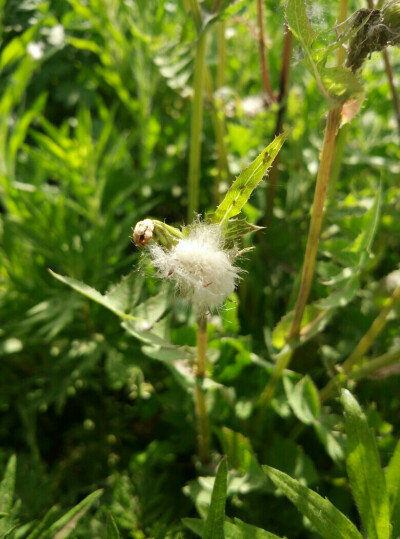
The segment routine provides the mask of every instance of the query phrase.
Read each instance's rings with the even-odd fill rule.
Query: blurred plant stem
[[[382,331],[386,324],[390,313],[400,300],[400,284],[393,293],[389,301],[377,316],[368,330],[359,342],[355,349],[340,367],[340,373],[329,381],[327,385],[320,391],[320,398],[321,402],[325,402],[335,391],[337,386],[340,385],[342,375],[349,375],[356,364],[361,361],[373,344],[378,336]]]
[[[265,49],[265,41],[263,23],[263,0],[257,0],[257,9],[258,31],[259,50],[260,64],[263,87],[265,93],[269,104],[273,103],[275,99],[273,93],[270,80],[269,69],[268,61]]]
[[[230,178],[230,174],[228,160],[228,153],[226,144],[225,108],[223,99],[214,94],[211,73],[207,70],[206,75],[206,85],[207,95],[211,108],[211,118],[215,135],[217,158],[217,173],[214,180],[213,187],[213,204],[217,206],[220,202],[220,188],[221,182],[228,182]],[[225,86],[226,54],[225,22],[222,21],[217,24],[218,42],[218,57],[216,79],[217,90]]]
[[[189,159],[188,190],[188,222],[192,221],[199,206],[199,187],[201,152],[201,143],[203,120],[203,99],[205,80],[206,36],[206,32],[201,32],[201,13],[199,4],[197,0],[191,0],[191,8],[198,33],[195,55],[194,76],[194,89],[191,117]]]
[[[282,132],[283,126],[283,122],[287,106],[287,97],[289,84],[290,64],[293,40],[293,36],[287,25],[285,23],[285,31],[283,45],[281,70],[280,75],[280,83],[278,99],[278,110],[274,135],[277,136]],[[273,163],[268,179],[267,198],[264,224],[267,228],[271,223],[277,184],[279,160],[279,153]]]
[[[195,403],[195,409],[197,425],[197,430],[198,452],[201,462],[204,463],[209,460],[209,430],[208,419],[205,396],[204,383],[206,376],[206,363],[207,341],[207,319],[205,314],[198,316],[197,339],[197,364],[196,368]]]
[[[293,354],[294,348],[289,345],[299,338],[302,320],[309,297],[313,280],[323,219],[325,200],[331,172],[335,148],[337,134],[340,127],[341,115],[341,106],[331,109],[328,113],[315,190],[310,224],[302,272],[301,282],[294,311],[292,322],[286,340],[288,344],[280,353],[271,376],[260,399],[261,409],[266,408],[272,400],[278,383],[284,370],[289,367]],[[338,19],[338,24],[346,20],[348,9],[348,0],[340,0]],[[344,62],[345,50],[341,46],[337,52],[337,62],[339,66]]]

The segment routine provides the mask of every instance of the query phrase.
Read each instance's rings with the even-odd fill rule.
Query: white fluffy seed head
[[[177,244],[168,250],[163,248],[156,244],[152,244],[148,246],[153,266],[157,269],[160,277],[173,281],[179,293],[184,297],[192,301],[197,309],[202,312],[220,307],[226,298],[234,291],[239,275],[239,269],[232,264],[236,253],[224,249],[224,240],[219,226],[200,223],[196,223],[192,228],[186,238],[179,240]]]

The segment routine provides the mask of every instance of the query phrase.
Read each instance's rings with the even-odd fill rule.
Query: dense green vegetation
[[[374,6],[357,2],[256,1],[76,0],[0,0],[0,479],[0,538],[153,538],[201,536],[205,538],[395,538],[400,536],[400,304],[400,108],[396,85],[400,87],[399,4],[378,2],[376,11],[356,11]],[[149,217],[155,225],[154,243],[164,241],[169,253],[181,236],[187,238],[196,213],[222,231],[222,249],[241,269],[239,286],[223,305],[210,313],[180,296],[158,273],[145,248],[141,252],[132,241],[132,227]],[[163,276],[179,284],[176,267]],[[199,287],[212,293],[212,280]]]

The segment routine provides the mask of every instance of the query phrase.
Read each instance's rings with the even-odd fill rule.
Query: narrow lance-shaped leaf
[[[379,222],[381,210],[382,196],[382,183],[381,181],[372,207],[367,213],[367,221],[366,226],[362,233],[358,236],[351,247],[351,251],[360,253],[365,255],[365,252],[370,253],[372,247],[373,241],[375,237]]]
[[[272,164],[288,135],[288,131],[275,138],[273,142],[245,169],[241,173],[231,186],[223,200],[212,217],[214,221],[222,226],[230,219],[239,214],[241,210],[250,197],[253,191],[261,181],[268,169]]]
[[[392,518],[392,537],[400,537],[400,440],[397,444],[395,451],[390,461],[386,471],[386,480],[390,506],[390,510]]]
[[[114,519],[111,513],[108,513],[107,517],[107,521],[106,538],[109,539],[120,539],[120,536],[118,528]]]
[[[342,401],[345,411],[345,419],[347,439],[346,454],[347,469],[353,494],[359,510],[364,529],[370,539],[390,539],[390,519],[389,502],[384,474],[382,470],[374,437],[370,430],[365,416],[356,400],[348,390],[342,390]]]
[[[63,539],[69,536],[73,531],[78,521],[87,511],[91,506],[102,494],[104,490],[100,489],[89,495],[54,523],[50,526],[46,532],[42,535],[42,539]]]
[[[226,521],[224,523],[224,531],[226,536],[230,539],[281,539],[280,537],[272,533],[252,525],[247,524],[236,518],[235,518],[233,523]],[[194,518],[185,518],[181,520],[192,532],[201,537],[203,536],[205,523],[202,520]]]
[[[268,466],[262,466],[264,471],[272,481],[289,499],[297,508],[300,512],[310,520],[324,539],[362,539],[362,537],[352,522],[327,499],[322,497],[314,491],[303,486],[296,480],[284,473]]]
[[[225,536],[224,531],[225,509],[227,486],[227,462],[225,457],[219,465],[212,493],[210,506],[205,525],[203,535],[203,539],[224,539]]]
[[[12,455],[9,460],[0,485],[0,513],[8,513],[12,507],[14,492],[15,485],[16,465],[16,456]]]

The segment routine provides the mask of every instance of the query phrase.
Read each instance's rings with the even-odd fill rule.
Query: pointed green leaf
[[[114,519],[111,513],[108,513],[107,518],[107,520],[106,539],[120,539],[120,536],[118,528]]]
[[[253,191],[261,181],[268,169],[272,164],[288,135],[288,131],[275,138],[273,142],[245,169],[240,174],[228,191],[224,199],[218,207],[212,219],[223,226],[231,218],[239,214],[242,208],[246,203],[250,197]]]
[[[203,537],[204,527],[205,524],[203,520],[196,518],[183,518],[182,521],[184,525],[188,528],[194,533],[200,537]]]
[[[140,318],[123,313],[120,309],[120,302],[118,298],[116,299],[102,294],[95,289],[82,282],[72,278],[60,275],[49,269],[50,274],[57,279],[67,285],[84,296],[98,303],[112,311],[115,314],[121,318],[132,320],[137,320]]]
[[[257,527],[243,522],[239,519],[235,518],[233,523],[227,522],[224,523],[224,529],[226,537],[230,539],[280,539],[279,536]]]
[[[43,518],[42,521],[37,524],[26,539],[36,539],[41,538],[42,534],[49,526],[49,524],[54,518],[59,509],[56,505],[50,508],[50,509]]]
[[[360,107],[364,97],[364,92],[363,87],[357,76],[350,69],[340,66],[327,68],[325,65],[324,55],[321,56],[320,50],[315,50],[311,47],[318,35],[312,27],[307,15],[305,4],[303,0],[288,0],[286,11],[286,16],[287,22],[293,34],[299,39],[303,46],[306,53],[306,65],[315,78],[320,89],[324,96],[335,105],[347,102],[351,100],[352,112],[347,111],[345,120],[350,121],[353,115],[357,113]]]
[[[318,391],[315,385],[309,376],[306,375],[293,387],[288,377],[284,377],[284,385],[290,406],[297,418],[305,424],[310,425],[314,423],[318,419],[320,411],[320,404]]]
[[[362,537],[352,522],[327,499],[322,497],[318,494],[310,489],[301,485],[298,481],[278,470],[267,466],[262,466],[264,471],[279,490],[283,492],[302,514],[308,518],[313,524],[319,533],[326,539],[362,539]]]
[[[227,473],[228,471],[226,457],[220,463],[217,472],[211,498],[211,502],[208,513],[203,534],[203,539],[224,539],[225,536],[224,531],[225,509],[227,486]]]
[[[78,521],[90,508],[95,501],[102,495],[103,491],[104,490],[100,489],[89,495],[54,523],[53,523],[43,535],[40,539],[65,539],[72,533]]]
[[[346,454],[347,469],[353,494],[358,507],[362,522],[366,533],[370,539],[390,539],[390,522],[389,501],[384,474],[380,464],[379,456],[373,434],[370,430],[365,416],[356,400],[348,390],[342,390],[342,401],[345,411],[345,420],[347,437]]]
[[[351,248],[351,252],[363,253],[366,251],[371,252],[372,245],[376,234],[380,218],[382,198],[382,183],[381,181],[372,207],[367,213],[367,223],[362,233],[355,240]]]
[[[400,441],[398,441],[395,451],[386,470],[386,480],[391,512],[393,529],[392,530],[392,537],[400,537]]]
[[[292,32],[302,43],[307,49],[315,41],[317,34],[312,27],[308,18],[303,0],[288,0],[286,7],[286,20]]]
[[[2,480],[0,484],[0,513],[9,513],[13,504],[13,499],[15,486],[16,466],[16,456],[12,455],[9,460],[6,467]]]
[[[265,228],[247,222],[246,219],[233,219],[228,221],[224,232],[224,236],[227,241],[235,240],[242,237],[246,234],[259,231]]]
[[[247,524],[236,518],[235,517],[234,522],[224,522],[224,532],[226,537],[230,539],[280,539],[279,536],[252,525]],[[201,537],[203,536],[205,522],[201,520],[193,518],[183,518],[182,523],[194,533]]]

